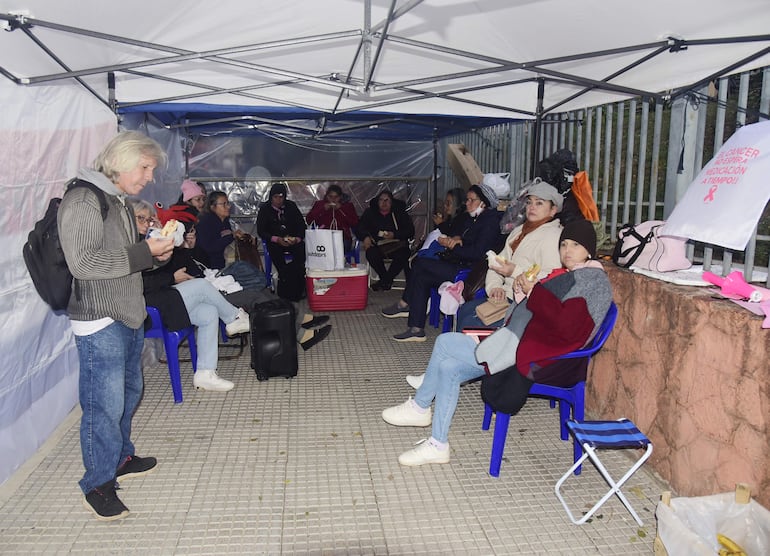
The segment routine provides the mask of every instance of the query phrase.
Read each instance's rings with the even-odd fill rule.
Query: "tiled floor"
[[[408,469],[397,464],[397,455],[430,433],[428,429],[390,427],[380,418],[381,409],[401,402],[412,393],[403,376],[423,370],[437,331],[430,329],[427,343],[398,344],[389,337],[405,328],[405,319],[382,319],[379,309],[399,296],[399,292],[371,293],[366,311],[330,313],[334,329],[327,340],[301,355],[298,377],[258,382],[249,366],[249,354],[221,363],[220,374],[236,383],[236,389],[225,394],[193,390],[189,363],[183,364],[184,403],[174,405],[165,365],[145,369],[146,393],[135,419],[134,438],[139,455],[156,455],[161,463],[156,473],[124,481],[119,492],[132,514],[117,522],[101,523],[82,507],[78,481],[82,473],[76,412],[29,465],[0,488],[0,553],[7,554],[354,554],[432,555],[447,554],[650,554],[655,533],[654,509],[661,490],[667,488],[643,469],[623,488],[646,524],[640,528],[616,498],[612,498],[587,525],[572,526],[553,492],[555,481],[571,464],[572,444],[559,440],[557,412],[545,400],[532,398],[511,424],[500,478],[487,475],[492,433],[480,430],[483,408],[477,383],[463,387],[450,434],[452,463]],[[567,489],[574,508],[587,509],[608,488],[590,463]],[[602,456],[612,471],[629,467],[621,452]]]

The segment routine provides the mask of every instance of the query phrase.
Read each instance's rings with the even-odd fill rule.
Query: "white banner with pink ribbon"
[[[661,230],[662,234],[684,237],[737,250],[745,248],[770,197],[770,120],[742,127],[728,140],[702,170],[688,188],[684,196],[677,204]]]

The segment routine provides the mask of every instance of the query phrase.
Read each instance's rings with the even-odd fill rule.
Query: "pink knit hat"
[[[181,185],[181,190],[183,194],[183,201],[186,202],[192,198],[201,196],[203,194],[200,187],[197,183],[193,181],[188,179],[183,181]]]

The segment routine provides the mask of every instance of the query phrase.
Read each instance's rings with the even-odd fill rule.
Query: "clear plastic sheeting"
[[[76,85],[53,87],[21,88],[0,79],[0,105],[8,108],[0,119],[0,150],[4,169],[0,177],[0,192],[6,201],[0,209],[0,232],[4,241],[0,257],[0,351],[4,355],[0,369],[0,454],[0,484],[4,481],[35,452],[77,403],[78,357],[68,318],[64,315],[54,315],[37,294],[23,262],[22,247],[35,222],[43,216],[50,198],[62,195],[66,181],[74,176],[78,167],[88,165],[117,129],[116,117],[110,111]]]
[[[316,200],[322,199],[329,184],[337,184],[350,199],[360,217],[370,200],[385,188],[391,190],[397,198],[405,201],[415,223],[417,240],[427,234],[428,215],[435,204],[432,191],[433,145],[428,142],[303,140],[288,141],[269,137],[202,137],[192,142],[189,159],[189,177],[205,184],[208,190],[225,191],[232,204],[233,220],[251,234],[260,203],[267,199],[271,185],[276,182],[286,182],[289,188],[288,198],[296,203],[303,214],[307,214]]]

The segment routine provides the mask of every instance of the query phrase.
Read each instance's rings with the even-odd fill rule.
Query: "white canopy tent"
[[[465,118],[485,118],[475,124],[513,118],[537,119],[545,115],[640,96],[663,100],[680,96],[720,75],[770,65],[770,4],[765,0],[602,1],[598,0],[456,0],[318,0],[186,2],[136,0],[129,5],[93,0],[70,3],[53,0],[0,0],[0,96],[0,151],[3,161],[0,188],[6,202],[0,210],[0,229],[7,247],[0,254],[0,349],[4,358],[0,373],[0,483],[34,452],[77,401],[77,360],[66,317],[53,315],[38,299],[22,264],[21,247],[32,225],[77,166],[88,162],[118,125],[113,112],[144,111],[158,123],[187,132],[284,132],[317,135],[363,129],[370,131],[415,122],[446,133],[469,123]],[[225,112],[215,123],[209,112]]]

